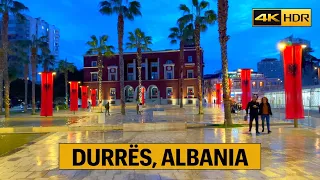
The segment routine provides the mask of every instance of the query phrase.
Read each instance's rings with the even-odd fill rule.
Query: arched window
[[[173,64],[173,61],[172,60],[168,60],[167,59],[166,64]]]

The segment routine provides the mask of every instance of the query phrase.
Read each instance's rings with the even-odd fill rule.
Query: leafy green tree
[[[65,91],[65,103],[67,107],[68,105],[68,74],[69,72],[73,73],[74,72],[76,68],[73,63],[68,62],[66,58],[65,60],[60,60],[58,64],[58,68],[57,71],[62,74],[64,75]]]
[[[85,53],[88,55],[97,55],[98,60],[97,65],[98,63],[98,88],[99,90],[98,95],[100,110],[101,113],[102,111],[102,97],[103,99],[102,92],[102,88],[103,62],[103,57],[107,57],[108,58],[114,56],[114,51],[113,53],[114,47],[110,45],[107,45],[107,42],[109,37],[107,35],[103,35],[98,39],[95,35],[91,35],[91,40],[87,42],[88,47],[89,45],[89,50]]]
[[[209,7],[209,2],[204,0],[192,0],[192,5],[190,9],[186,4],[181,4],[179,8],[183,13],[184,15],[178,21],[178,22],[189,23],[193,24],[194,28],[194,35],[196,51],[197,57],[196,56],[197,61],[198,87],[199,111],[199,114],[203,114],[203,107],[202,100],[203,102],[202,81],[202,72],[203,66],[201,56],[200,37],[200,33],[206,31],[208,27],[208,25],[214,24],[216,20],[216,15],[214,11],[208,9]]]
[[[99,11],[101,14],[111,16],[109,15],[115,14],[117,15],[118,23],[117,22],[118,42],[119,55],[120,77],[120,94],[121,108],[121,112],[124,116],[125,112],[125,105],[124,84],[124,66],[123,51],[123,47],[124,25],[124,19],[127,19],[133,21],[135,16],[141,16],[140,7],[141,7],[140,2],[136,1],[120,0],[106,0],[100,2],[100,9]]]
[[[141,102],[142,95],[141,92],[142,81],[141,76],[141,71],[142,65],[141,67],[142,61],[142,51],[152,51],[149,47],[152,43],[152,37],[150,36],[146,36],[144,32],[140,31],[142,30],[138,28],[133,32],[129,32],[129,36],[128,38],[129,42],[125,44],[128,49],[137,49],[137,59],[138,67],[137,65],[138,70],[139,90],[139,102]]]
[[[22,3],[17,1],[11,0],[1,0],[0,3],[0,13],[2,16],[2,25],[1,34],[2,48],[2,52],[0,58],[0,108],[2,112],[2,106],[3,98],[2,94],[3,88],[3,79],[5,83],[5,87],[9,87],[10,84],[8,70],[8,57],[9,47],[8,34],[9,14],[10,14],[14,15],[16,19],[23,21],[25,18],[21,13],[24,11],[28,11],[28,8]],[[10,101],[9,96],[10,90],[9,88],[5,88],[5,96],[4,100],[5,106],[5,117],[8,118],[10,114]]]

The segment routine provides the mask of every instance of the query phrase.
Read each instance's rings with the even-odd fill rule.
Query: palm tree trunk
[[[99,102],[100,111],[102,114],[102,67],[103,69],[102,65],[103,67],[102,60],[102,55],[100,52],[98,55],[98,86],[99,92],[98,96]]]
[[[28,65],[30,64],[24,64],[24,73],[25,89],[25,97],[24,104],[25,102],[24,107],[24,111],[27,112],[28,100],[28,79],[29,67]]]
[[[68,100],[68,72],[64,72],[65,87],[65,103],[68,108],[68,103],[69,105]]]
[[[184,43],[182,39],[180,42],[180,97],[179,95],[180,99],[180,108],[183,108],[183,82],[184,66]]]
[[[142,62],[142,57],[141,48],[139,48],[137,49],[137,53],[138,69],[138,79],[139,83],[138,88],[139,86],[138,90],[139,88],[139,103],[142,103],[142,93],[141,89],[142,83],[141,71],[142,67],[141,68]]]
[[[8,71],[8,50],[9,46],[8,39],[8,27],[9,17],[8,12],[4,12],[3,15],[2,34],[2,38],[3,56],[3,75],[5,90],[4,102],[5,104],[5,116],[6,118],[9,117],[10,111],[9,107],[10,105],[9,92],[10,94],[9,84],[10,86]]]
[[[201,61],[202,61],[201,57],[200,40],[200,24],[197,23],[196,25],[195,34],[195,39],[197,62],[198,85],[198,90],[199,108],[199,114],[203,114],[203,110],[202,97],[203,96],[202,89],[202,65]]]
[[[32,57],[31,62],[32,66],[31,70],[32,68],[32,114],[35,114],[36,108],[36,99],[35,95],[36,97],[35,91],[36,75],[36,67],[37,63],[36,60],[36,56],[37,48],[32,48]]]
[[[123,50],[123,45],[124,27],[124,22],[123,15],[121,14],[119,14],[118,19],[118,27],[117,25],[118,31],[118,40],[119,56],[120,74],[120,96],[121,110],[121,114],[124,115],[125,115],[125,102],[124,85],[124,67]]]
[[[0,112],[3,112],[3,84],[4,86],[3,81],[3,55],[2,54],[0,58],[2,59],[1,61],[0,59]]]
[[[224,104],[224,106],[225,122],[227,126],[232,125],[231,112],[230,91],[229,87],[228,74],[228,69],[227,48],[227,41],[229,40],[229,36],[227,34],[227,27],[228,7],[228,0],[218,0],[218,21],[219,25],[218,28],[219,34],[219,38],[221,49],[222,66],[223,78],[223,82],[222,80],[224,99],[223,98]]]

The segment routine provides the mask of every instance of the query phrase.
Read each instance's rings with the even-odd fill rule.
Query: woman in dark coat
[[[264,132],[264,122],[266,119],[267,125],[268,133],[271,133],[270,128],[270,114],[272,117],[272,112],[271,107],[269,103],[267,98],[265,97],[263,97],[261,101],[261,104],[259,106],[259,114],[261,115],[262,125],[262,132]]]

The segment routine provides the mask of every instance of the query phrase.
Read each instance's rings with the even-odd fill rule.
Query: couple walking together
[[[257,116],[261,115],[262,125],[262,132],[264,132],[264,124],[265,120],[267,124],[268,133],[271,133],[270,128],[270,116],[272,116],[271,106],[270,105],[267,98],[265,97],[262,98],[261,103],[257,102],[257,98],[255,95],[252,99],[252,101],[248,103],[246,110],[246,114],[248,115],[248,111],[250,111],[249,133],[250,131],[251,133],[253,119],[254,121],[255,119],[256,129],[256,133],[259,134],[260,134],[259,129],[259,121],[258,123],[259,117]]]

